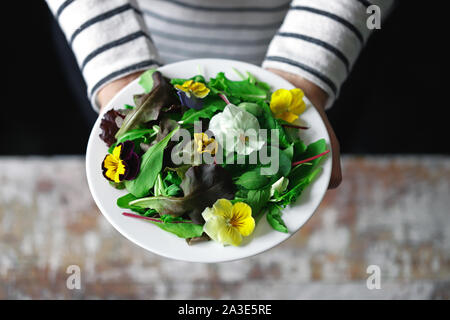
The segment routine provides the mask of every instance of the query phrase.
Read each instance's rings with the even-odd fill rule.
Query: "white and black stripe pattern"
[[[75,1],[73,0],[66,0],[58,6],[56,10],[55,15],[56,19],[60,19],[59,18],[61,14],[66,8],[68,6]]]
[[[108,82],[136,71],[143,70],[160,64],[160,59],[149,35],[140,11],[135,1],[123,0],[78,0],[72,1],[48,0],[49,7],[52,9],[74,52],[88,87],[88,93],[94,106],[96,106],[95,96],[99,89]]]
[[[90,92],[89,92],[91,96],[103,85],[117,78],[122,75],[132,73],[139,70],[146,69],[153,67],[157,67],[161,65],[155,60],[144,60],[139,62],[114,71],[108,74],[95,83],[95,85],[91,88]]]
[[[88,86],[88,92],[95,106],[95,96],[99,89],[109,82],[133,72],[165,63],[186,59],[212,57],[234,59],[260,64],[264,61],[263,66],[276,68],[297,74],[316,83],[330,95],[332,101],[338,95],[340,86],[345,79],[370,33],[365,26],[367,8],[372,4],[380,5],[386,13],[394,0],[230,0],[226,1],[218,0],[46,0],[62,28],[75,54]]]
[[[202,30],[218,29],[219,30],[255,30],[259,31],[264,30],[274,30],[279,28],[284,19],[271,23],[264,23],[264,22],[256,24],[240,23],[236,24],[224,23],[211,23],[199,22],[184,20],[177,19],[164,15],[168,13],[162,14],[157,13],[158,9],[147,9],[141,8],[144,15],[157,20],[165,22],[170,25],[179,25],[183,27],[188,27],[195,28],[201,31]]]
[[[194,1],[185,0],[181,1],[140,1],[140,8],[164,63],[185,59],[213,57],[242,60],[256,64],[262,64],[268,45],[280,26],[288,9],[289,1],[284,0],[242,1]]]
[[[103,52],[113,49],[116,47],[129,42],[133,41],[138,38],[142,37],[147,39],[151,41],[151,40],[148,34],[147,34],[143,31],[137,31],[120,38],[116,40],[114,40],[98,48],[93,51],[86,56],[80,66],[81,71],[83,71],[87,63]]]
[[[339,93],[339,89],[347,77],[362,48],[370,34],[370,30],[366,27],[367,7],[373,4],[381,5],[386,11],[392,4],[393,0],[375,0],[371,1],[363,0],[294,0],[282,25],[270,45],[263,66],[280,69],[299,75],[315,83],[328,93],[330,98],[327,106],[330,106]]]
[[[131,10],[135,11],[135,12],[139,14],[141,13],[129,4],[125,4],[102,13],[88,20],[78,27],[72,34],[69,39],[69,44],[72,45],[76,37],[82,32],[86,29],[93,25],[109,19],[119,15],[124,12]]]
[[[191,9],[196,11],[215,12],[219,12],[223,13],[230,12],[234,13],[247,12],[268,12],[285,11],[289,6],[290,1],[286,0],[276,1],[267,1],[263,0],[255,1],[237,1],[233,0],[225,2],[221,1],[205,1],[173,0],[161,0],[158,2],[166,2],[180,7],[181,8]]]

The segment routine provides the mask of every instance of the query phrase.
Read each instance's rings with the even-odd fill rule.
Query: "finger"
[[[338,187],[341,184],[342,180],[342,174],[341,170],[340,161],[338,161],[338,163],[332,165],[336,167],[332,169],[332,175],[331,175],[329,184],[328,189],[334,189]]]
[[[331,141],[330,141],[332,149],[332,171],[329,184],[328,189],[334,189],[338,187],[342,181],[342,174],[340,156],[340,148],[339,143],[336,137],[333,131],[333,133],[330,138]]]

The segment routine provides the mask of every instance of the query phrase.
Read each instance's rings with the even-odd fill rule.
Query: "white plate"
[[[321,164],[324,170],[316,179],[303,193],[295,205],[286,208],[283,212],[283,218],[290,232],[289,234],[277,232],[270,227],[264,217],[260,221],[251,236],[247,237],[239,247],[224,246],[212,241],[200,243],[190,246],[181,238],[160,229],[156,226],[148,222],[123,216],[122,212],[127,211],[116,206],[116,199],[126,194],[126,190],[115,190],[102,175],[101,164],[103,159],[107,153],[107,145],[99,138],[101,117],[99,117],[94,126],[89,139],[86,157],[86,166],[88,183],[95,202],[103,214],[114,227],[127,238],[143,248],[162,256],[179,260],[208,263],[229,261],[244,258],[260,253],[277,245],[287,239],[293,234],[310,218],[321,202],[329,183],[331,171],[331,152]],[[292,85],[282,78],[257,66],[237,61],[218,59],[198,59],[179,62],[164,66],[159,69],[164,76],[171,78],[188,78],[198,74],[199,66],[207,78],[213,77],[219,72],[225,72],[226,76],[233,80],[240,80],[232,68],[242,72],[249,71],[261,81],[269,83],[273,90],[281,88],[292,89]],[[306,101],[308,108],[301,117],[310,128],[301,132],[302,139],[307,143],[323,138],[329,143],[329,136],[318,112]],[[119,92],[103,111],[104,112],[114,107],[121,108],[125,104],[133,104],[133,94],[144,92],[136,79]]]

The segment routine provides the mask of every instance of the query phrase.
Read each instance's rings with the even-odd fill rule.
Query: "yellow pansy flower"
[[[298,117],[302,113],[306,110],[306,105],[303,99],[304,95],[303,90],[297,88],[289,90],[285,89],[280,89],[275,91],[272,95],[270,103],[270,108],[277,119],[281,119],[290,123],[294,122]]]
[[[104,159],[102,163],[102,170],[104,177],[113,182],[118,183],[124,180],[133,180],[138,175],[140,168],[140,159],[138,155],[134,152],[134,144],[131,140],[126,140],[126,141],[117,145],[113,150],[111,154],[107,154]]]
[[[196,151],[199,153],[203,153],[206,152],[212,154],[210,155],[214,155],[217,151],[218,145],[214,138],[209,138],[207,134],[203,133],[194,133],[194,142],[196,147],[197,147]]]
[[[228,244],[238,246],[242,241],[243,237],[250,235],[253,231],[255,227],[255,221],[252,215],[252,211],[250,206],[242,202],[238,202],[233,205],[228,199],[220,199],[215,202],[212,208],[207,208],[203,211],[202,216],[206,220],[202,230],[212,239],[224,245]]]
[[[199,98],[203,98],[207,96],[209,94],[210,90],[211,89],[207,88],[205,84],[200,82],[195,82],[192,80],[187,80],[181,85],[175,85],[175,88],[184,92],[185,92],[188,97],[190,97],[191,92],[195,97]]]
[[[108,179],[117,183],[122,181],[126,171],[126,166],[123,160],[120,159],[122,148],[121,144],[114,148],[112,154],[108,154],[105,158],[102,164],[103,172],[104,176]]]

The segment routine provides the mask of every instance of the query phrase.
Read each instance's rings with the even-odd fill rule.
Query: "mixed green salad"
[[[273,92],[268,84],[260,81],[248,72],[244,75],[235,70],[242,80],[232,82],[222,71],[208,81],[200,74],[188,79],[166,78],[159,71],[151,69],[142,74],[139,80],[144,92],[134,96],[134,105],[126,105],[119,109],[111,109],[103,115],[100,126],[101,130],[100,138],[110,147],[101,165],[103,175],[114,188],[127,190],[127,194],[117,199],[117,206],[124,209],[124,216],[147,220],[162,229],[184,239],[190,244],[211,239],[225,245],[240,245],[243,238],[252,234],[257,223],[264,216],[275,231],[289,233],[282,217],[282,209],[295,201],[321,171],[320,161],[328,152],[326,142],[322,139],[307,145],[301,140],[301,133],[308,128],[299,124],[299,117],[306,108],[302,91],[298,89],[280,89]]]

